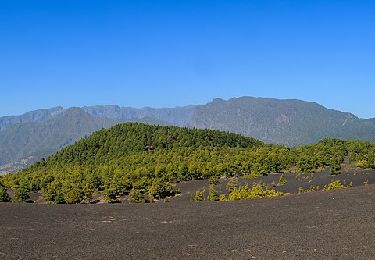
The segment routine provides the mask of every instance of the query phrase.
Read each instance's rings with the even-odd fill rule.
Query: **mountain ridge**
[[[19,164],[20,160],[24,160],[31,157],[33,162],[49,155],[63,147],[76,141],[82,137],[102,128],[106,128],[122,122],[141,122],[151,124],[180,126],[192,128],[222,130],[256,138],[268,143],[281,144],[291,146],[313,143],[328,137],[346,139],[358,139],[370,141],[375,141],[375,119],[362,119],[349,112],[343,112],[333,109],[329,109],[315,102],[308,102],[297,99],[282,99],[250,97],[246,96],[228,99],[216,98],[204,105],[193,105],[170,108],[156,108],[146,107],[142,108],[122,107],[115,105],[102,105],[71,108],[64,108],[60,106],[49,109],[44,109],[28,112],[19,116],[12,116],[0,117],[0,172],[5,172],[4,167],[11,168],[12,163]]]

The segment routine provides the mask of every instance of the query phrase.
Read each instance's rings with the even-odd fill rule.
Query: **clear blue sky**
[[[66,107],[100,104],[114,104],[139,107],[146,106],[158,107],[205,103],[216,97],[254,96],[284,98],[295,98],[318,102],[328,107],[351,112],[362,117],[375,117],[375,1],[363,1],[297,0],[293,1],[241,0],[188,0],[150,0],[98,1],[92,0],[34,1],[2,0],[0,4],[0,115],[18,114],[34,109],[62,105]]]

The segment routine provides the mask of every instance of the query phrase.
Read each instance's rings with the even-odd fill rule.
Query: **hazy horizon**
[[[136,107],[137,106],[131,106],[115,104],[91,104],[79,106],[69,106],[57,105],[49,107],[42,107],[23,112],[19,114],[7,115],[1,115],[0,113],[0,117],[15,116],[19,116],[24,114],[30,112],[43,109],[50,109],[58,107],[62,107],[64,109],[72,108],[77,107],[79,108],[97,106],[110,106],[129,107],[137,109],[148,108],[160,109],[165,108],[173,108],[190,106],[201,105],[205,105],[211,102],[215,99],[222,99],[226,101],[230,99],[237,98],[248,97],[255,98],[268,99],[289,100],[298,100],[311,103],[318,103],[318,104],[323,106],[328,109],[337,110],[337,111],[351,113],[358,117],[362,119],[371,119],[375,118],[375,117],[362,117],[350,111],[344,111],[334,108],[326,106],[325,105],[318,102],[314,101],[303,100],[295,98],[282,98],[266,97],[244,96],[239,96],[237,97],[224,98],[220,97],[214,97],[207,101],[203,103],[189,104],[185,104],[173,106],[158,107],[145,105]]]

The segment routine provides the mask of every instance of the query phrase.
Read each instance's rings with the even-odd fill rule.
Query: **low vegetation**
[[[27,201],[29,191],[39,191],[47,202],[54,203],[76,203],[89,202],[95,195],[102,195],[107,202],[117,202],[121,197],[133,202],[151,202],[175,196],[179,192],[174,184],[184,181],[210,179],[211,186],[208,191],[210,200],[225,200],[215,189],[215,184],[222,175],[229,178],[227,189],[232,195],[225,199],[248,197],[280,195],[276,192],[257,186],[251,188],[238,186],[237,177],[253,177],[266,175],[270,173],[284,173],[288,172],[310,174],[331,166],[336,175],[346,157],[351,164],[364,168],[375,168],[374,156],[375,152],[375,145],[367,142],[326,139],[316,144],[291,148],[278,145],[268,145],[254,139],[235,134],[219,131],[148,125],[135,123],[128,123],[118,125],[106,130],[99,131],[63,149],[54,155],[35,164],[27,169],[15,174],[9,174],[2,178],[2,190],[13,189],[17,201]],[[195,196],[197,200],[201,198],[200,193]],[[287,180],[279,179],[280,185]]]
[[[347,185],[346,185],[339,180],[335,180],[324,186],[324,190],[327,191],[339,189],[342,189],[347,188],[352,186],[351,184]]]
[[[269,198],[283,196],[286,194],[269,188],[265,185],[260,183],[254,183],[250,189],[248,185],[237,186],[227,190],[227,195],[224,193],[220,194],[215,190],[215,186],[211,184],[209,190],[209,194],[207,198],[204,197],[204,190],[196,191],[193,201],[197,202],[204,201],[232,201],[250,199],[265,198]]]
[[[229,193],[228,198],[229,201],[248,199],[263,198],[268,198],[277,197],[285,195],[284,193],[277,191],[273,189],[269,189],[267,186],[260,184],[257,183],[253,184],[252,188],[250,188],[246,185],[239,187],[235,189],[231,192]]]
[[[205,192],[204,188],[203,190],[199,190],[195,192],[195,195],[192,200],[195,202],[200,202],[205,200],[204,196]]]
[[[287,181],[284,175],[282,174],[279,179],[278,181],[278,185],[283,186],[281,185],[285,185],[287,182]]]
[[[299,187],[298,189],[298,193],[306,193],[311,192],[318,191],[320,190],[320,186],[316,186],[312,185],[310,186],[306,189],[302,188],[304,187]]]
[[[10,200],[9,194],[7,192],[6,186],[5,188],[0,182],[0,202],[9,202]]]

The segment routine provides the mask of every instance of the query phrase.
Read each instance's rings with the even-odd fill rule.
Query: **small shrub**
[[[29,196],[29,190],[27,188],[23,186],[18,186],[20,187],[15,188],[14,193],[15,201],[18,202],[23,202],[27,201],[30,197]]]
[[[219,201],[224,202],[222,201],[227,201],[227,198],[225,194],[220,194],[219,197]]]
[[[286,195],[284,193],[271,189],[270,190],[267,186],[256,183],[254,183],[251,189],[246,185],[235,189],[231,192],[229,193],[228,200],[232,201],[237,200],[249,199],[262,198],[268,198]]]
[[[330,173],[332,175],[337,175],[341,174],[341,166],[335,165],[337,166],[331,166]]]
[[[209,189],[209,194],[208,199],[211,201],[217,201],[219,200],[219,196],[215,189],[215,185],[214,184],[210,184]]]
[[[287,182],[287,181],[284,175],[282,174],[279,179],[278,181],[278,185],[281,186],[285,185]]]
[[[77,204],[82,202],[84,198],[84,194],[82,190],[80,188],[76,187],[72,187],[71,189],[65,192],[64,197],[65,203],[70,204]]]
[[[1,185],[0,186],[0,202],[7,202],[11,201],[8,192],[7,194],[7,190],[6,187],[5,187]]]
[[[219,183],[219,177],[215,175],[216,176],[211,176],[209,179],[209,184],[211,185],[215,185]]]
[[[139,190],[133,189],[132,189],[129,194],[129,198],[130,202],[136,203],[140,203],[145,202],[143,195]]]
[[[340,158],[336,157],[335,157],[330,161],[332,161],[331,164],[330,174],[333,175],[337,175],[341,174],[341,163]]]
[[[356,166],[359,168],[366,169],[368,164],[367,160],[360,160],[356,162]]]
[[[193,201],[195,202],[199,202],[204,201],[204,196],[205,190],[203,189],[204,190],[200,190],[195,192],[195,196],[193,197]]]
[[[157,180],[152,183],[152,185],[148,187],[147,194],[149,198],[151,201],[163,199],[169,197],[171,197],[181,192],[176,188],[177,187],[169,182],[162,182],[161,180]]]
[[[57,182],[53,181],[55,182],[50,183],[44,188],[42,190],[42,195],[45,200],[50,203],[55,204],[60,204],[65,203],[64,196],[62,190],[61,183],[56,181]]]
[[[238,188],[238,179],[235,177],[231,177],[228,181],[226,185],[226,188],[228,192],[229,193]]]
[[[337,181],[333,181],[328,184],[324,186],[324,190],[327,191],[346,188],[348,187],[344,185],[340,180],[335,180]]]
[[[65,185],[63,185],[63,194],[65,203],[70,204],[78,204],[82,202],[84,200],[85,196],[84,191],[81,186],[77,184],[73,184],[65,183]]]
[[[300,188],[299,186],[298,193],[306,193],[311,192],[318,191],[320,190],[320,186],[315,186],[311,185],[309,188],[305,189],[304,190],[301,186]]]

